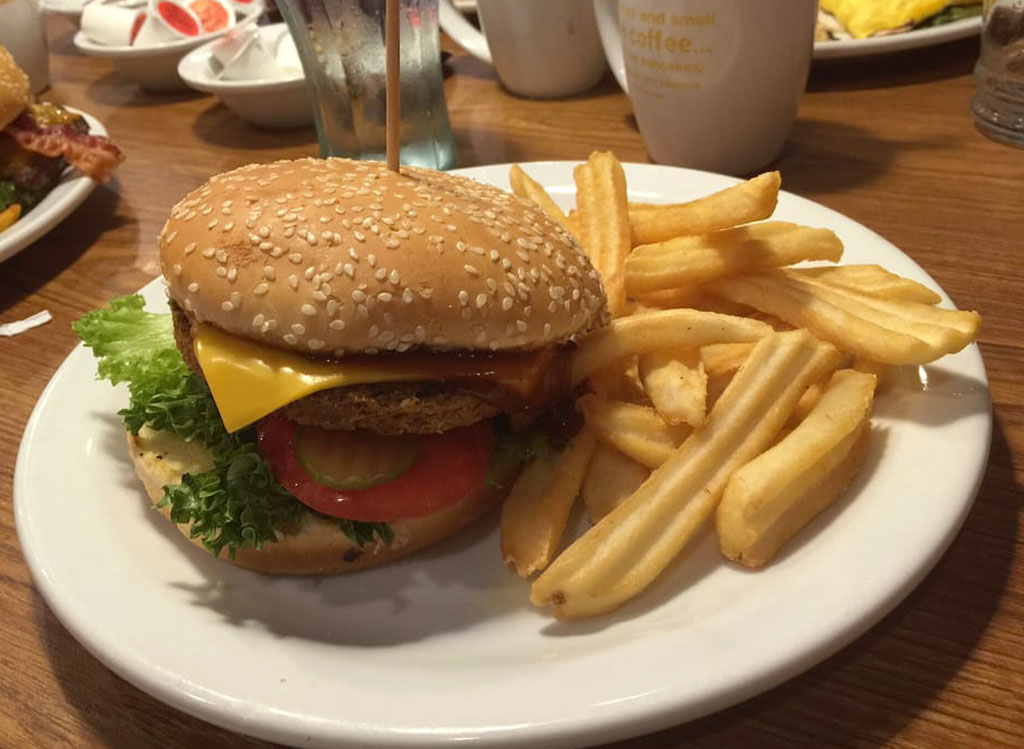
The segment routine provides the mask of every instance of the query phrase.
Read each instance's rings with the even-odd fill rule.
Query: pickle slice
[[[366,430],[346,431],[326,429],[299,424],[295,432],[293,447],[297,459],[317,483],[336,489],[367,489],[392,481],[408,470],[416,462],[419,452],[419,438],[414,435],[384,436]]]

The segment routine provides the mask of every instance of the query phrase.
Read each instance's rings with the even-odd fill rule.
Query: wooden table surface
[[[1024,746],[1024,553],[1020,513],[1024,469],[1024,151],[991,142],[975,132],[968,111],[977,41],[969,40],[936,48],[841,64],[815,65],[793,135],[777,163],[786,188],[859,220],[902,248],[935,277],[961,307],[980,310],[985,320],[980,344],[989,373],[995,418],[991,456],[975,506],[949,551],[922,584],[884,620],[838,654],[791,681],[736,707],[674,729],[614,745],[623,749],[676,746]],[[166,706],[117,677],[78,644],[44,604],[21,557],[12,512],[12,482],[16,452],[31,408],[54,371],[76,342],[69,323],[116,294],[134,291],[159,273],[154,239],[172,203],[214,173],[252,161],[316,154],[313,129],[271,132],[250,128],[210,97],[192,93],[150,95],[118,79],[108,63],[76,54],[70,21],[50,19],[52,99],[82,108],[101,119],[128,156],[112,185],[98,189],[70,218],[30,248],[0,266],[0,323],[50,309],[54,322],[0,344],[0,746],[198,746],[251,747],[265,744],[228,733]],[[446,88],[461,166],[521,160],[582,159],[593,149],[614,149],[623,161],[647,161],[627,100],[609,80],[588,95],[557,102],[524,101],[502,92],[489,68],[457,51]]]

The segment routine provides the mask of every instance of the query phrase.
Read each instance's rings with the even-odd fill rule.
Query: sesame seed
[[[232,268],[228,270],[227,277],[228,281],[233,282],[237,279],[238,271],[236,267],[232,267]]]
[[[259,328],[263,326],[265,321],[265,318],[263,314],[258,314],[253,317],[251,324],[253,328]]]
[[[264,275],[267,280],[274,281],[276,278],[276,269],[271,266],[265,266],[263,270]]]
[[[289,275],[288,282],[293,290],[298,288],[298,278],[295,274]]]
[[[343,320],[334,320],[329,323],[329,327],[333,330],[343,330],[346,324]]]
[[[390,282],[394,285],[398,285],[400,282],[400,274],[397,269],[393,269],[390,273],[388,277]]]
[[[473,265],[467,264],[464,266],[464,270],[469,274],[473,276],[479,276],[479,271]]]
[[[476,296],[476,304],[477,308],[483,308],[487,304],[489,299],[487,294],[481,293]]]
[[[259,284],[255,287],[253,291],[254,295],[259,296],[266,294],[269,290],[269,286],[265,282]]]
[[[376,338],[379,334],[380,330],[378,325],[374,324],[369,327],[368,332],[368,338]]]
[[[232,221],[227,221],[222,228],[222,232],[227,232],[231,231],[234,227],[234,222]]]
[[[323,340],[312,338],[307,341],[307,345],[309,349],[314,351],[319,350],[323,348],[325,344]]]
[[[216,250],[215,256],[218,262],[222,264],[226,263],[227,259],[227,253],[223,250]]]
[[[176,276],[180,276],[182,272],[182,268],[180,264],[174,264],[172,269],[174,273]]]
[[[466,306],[469,302],[469,296],[468,292],[464,290],[460,290],[458,294],[458,299],[461,306]]]
[[[177,235],[177,231],[172,231],[165,234],[164,239],[164,245],[168,246],[173,243]]]
[[[314,316],[317,314],[317,310],[313,305],[306,303],[301,306],[300,310],[303,315],[308,316]]]
[[[292,263],[297,265],[302,263],[303,257],[300,253],[293,253],[288,256],[288,260]]]
[[[305,326],[299,323],[295,323],[290,326],[292,332],[298,335],[303,335],[306,330]]]
[[[549,323],[545,323],[543,329],[543,334],[545,337],[550,335],[551,331],[551,324]]]
[[[221,303],[221,309],[226,312],[230,312],[235,309],[234,305],[229,301],[225,301]]]
[[[352,300],[357,303],[363,302],[367,299],[367,295],[362,291],[357,289],[352,291],[351,296]]]
[[[210,247],[201,252],[203,256],[208,259],[213,258],[216,252],[216,248]]]
[[[237,291],[233,291],[230,295],[229,299],[234,306],[240,306],[241,302],[241,293]]]
[[[304,279],[308,281],[313,280],[315,272],[315,266],[310,266],[305,269],[303,275]],[[314,288],[318,287],[319,283],[319,278],[317,278],[314,284]]]
[[[405,304],[411,304],[414,300],[414,295],[410,288],[405,288],[402,293],[402,299]]]
[[[472,245],[468,247],[469,251],[475,254],[483,256],[487,252],[481,247],[476,245]]]
[[[298,342],[298,338],[294,334],[288,333],[283,336],[283,340],[290,345],[294,345]]]
[[[513,307],[514,301],[512,297],[505,296],[502,300],[501,306],[503,311],[508,311]]]
[[[218,277],[225,278],[227,275],[227,269],[222,266],[216,269],[216,273]]]
[[[353,231],[353,235],[357,241],[361,242],[365,242],[366,236],[361,232],[357,230]]]
[[[392,293],[386,292],[381,292],[377,294],[377,298],[380,302],[384,303],[388,303],[392,301],[393,297]]]

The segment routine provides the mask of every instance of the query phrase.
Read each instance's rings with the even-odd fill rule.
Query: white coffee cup
[[[632,100],[635,116],[650,156],[655,162],[735,174],[748,174],[766,165],[778,155],[793,126],[811,62],[817,0],[593,0],[601,38],[611,69]]]
[[[440,25],[454,40],[479,59],[493,63],[504,86],[513,93],[527,97],[550,98],[581,93],[597,84],[607,68],[595,22],[591,0],[478,0],[477,6],[483,33],[470,24],[452,4],[451,0],[441,0],[439,15]]]
[[[48,49],[38,0],[10,0],[0,3],[0,44],[7,48],[17,63],[28,75],[33,93],[39,93],[49,85]]]

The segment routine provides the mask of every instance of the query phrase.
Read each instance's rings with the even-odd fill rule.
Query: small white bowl
[[[75,34],[73,42],[77,49],[85,55],[110,59],[120,75],[146,89],[153,91],[175,91],[189,88],[178,74],[178,64],[187,53],[220,37],[230,29],[209,34],[154,45],[138,46],[111,46],[95,44],[80,31]],[[263,7],[257,7],[240,17],[235,27],[247,22],[262,13]]]
[[[217,95],[224,104],[246,121],[260,126],[272,128],[286,128],[313,124],[313,114],[304,75],[300,70],[297,76],[280,79],[224,80],[213,77],[211,62],[213,42],[187,53],[178,64],[177,73],[188,86],[196,90]],[[286,24],[281,23],[260,27],[260,33],[267,38],[277,39],[286,33]]]

